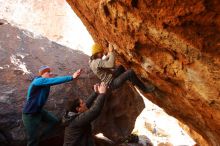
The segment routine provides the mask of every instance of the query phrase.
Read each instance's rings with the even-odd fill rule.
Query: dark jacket
[[[48,98],[50,90],[50,86],[51,86],[67,82],[74,80],[72,76],[62,76],[51,78],[44,78],[40,76],[34,79],[30,85],[28,91],[25,104],[23,109],[23,113],[37,113],[41,112],[42,107],[44,106]]]
[[[98,94],[94,92],[91,96],[87,99],[86,104],[89,109],[83,113],[77,114],[75,116],[70,123],[65,129],[64,138],[64,146],[94,146],[92,136],[92,129],[91,122],[95,120],[97,118],[101,111],[104,104],[105,99],[107,95],[105,94]]]

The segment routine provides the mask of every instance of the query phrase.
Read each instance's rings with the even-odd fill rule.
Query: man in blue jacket
[[[27,146],[37,146],[39,142],[39,138],[44,136],[59,122],[58,118],[44,109],[43,108],[48,98],[50,90],[50,86],[56,85],[71,81],[79,76],[81,72],[81,69],[77,70],[72,76],[63,76],[53,77],[53,74],[51,74],[51,68],[48,66],[41,66],[39,70],[39,76],[34,79],[30,85],[28,91],[25,104],[23,109],[22,118],[27,134]],[[47,127],[40,136],[39,133],[39,128],[41,124],[42,121],[46,122],[48,125]]]

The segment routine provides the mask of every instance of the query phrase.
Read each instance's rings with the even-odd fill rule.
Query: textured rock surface
[[[93,84],[98,82],[97,78],[94,77],[93,73],[89,70],[88,63],[88,56],[79,51],[72,50],[50,41],[48,39],[41,37],[36,38],[32,33],[13,27],[6,22],[1,20],[0,23],[0,76],[0,144],[6,145],[7,144],[20,146],[24,144],[25,134],[21,119],[21,112],[28,86],[30,83],[30,78],[34,75],[29,73],[31,72],[36,73],[40,65],[46,64],[52,67],[55,73],[62,75],[70,74],[79,68],[83,68],[84,73],[82,75],[79,80],[52,87],[51,93],[45,108],[51,111],[59,117],[63,113],[65,101],[69,98],[79,97],[86,98],[92,91]],[[136,118],[143,108],[143,100],[137,93],[130,89],[129,85],[127,83],[120,92],[121,97],[112,96],[108,100],[111,105],[106,104],[101,116],[96,120],[95,132],[101,132],[107,136],[112,135],[111,138],[116,139],[118,138],[131,132]],[[52,145],[62,145],[62,129],[53,134],[52,139],[45,141],[40,144],[45,146]],[[126,100],[126,101],[122,108],[120,104],[121,99]],[[127,119],[125,121],[121,121],[122,117]]]
[[[153,96],[148,96],[149,99],[164,109],[168,113],[174,116],[182,122],[186,124],[195,132],[199,133],[203,138],[202,142],[193,134],[195,139],[201,145],[219,145],[220,141],[220,93],[219,89],[220,85],[220,0],[187,0],[183,1],[171,0],[103,0],[96,1],[92,0],[83,1],[77,0],[67,0],[75,12],[81,19],[95,40],[100,43],[105,47],[107,46],[107,41],[113,42],[117,44],[120,49],[117,50],[119,61],[135,70],[144,79],[148,79],[162,90],[166,92],[166,97],[162,99],[158,99]]]
[[[71,8],[65,0],[57,0],[53,1],[49,0],[9,0],[0,0],[0,19],[4,19],[11,23],[24,29],[35,33],[36,34],[40,34],[47,37],[48,39],[68,47],[81,50],[84,49],[89,49],[93,41],[91,37],[88,33],[85,27],[77,16],[73,13]],[[90,52],[86,53],[89,54]]]

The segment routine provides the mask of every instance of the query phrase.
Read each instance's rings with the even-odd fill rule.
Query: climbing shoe
[[[151,84],[147,83],[143,84],[145,85],[145,89],[144,87],[143,92],[148,93],[153,92],[155,90],[155,86]]]
[[[161,90],[159,88],[155,88],[155,90],[153,92],[154,96],[160,99],[164,97],[165,97],[165,93]]]

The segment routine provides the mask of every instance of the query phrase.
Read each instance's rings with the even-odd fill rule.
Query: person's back
[[[64,146],[93,146],[92,132],[92,128],[91,123],[89,123],[85,125],[78,125],[74,123],[77,123],[73,120],[65,129],[64,138]],[[73,144],[78,144],[76,145]]]

